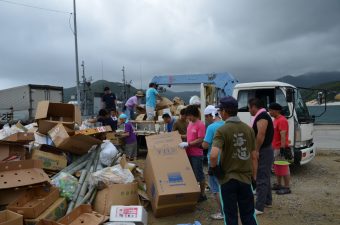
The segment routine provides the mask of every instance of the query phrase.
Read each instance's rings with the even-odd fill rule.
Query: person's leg
[[[137,141],[134,143],[133,144],[132,156],[134,160],[137,160]]]
[[[193,171],[195,175],[196,179],[200,186],[200,192],[201,192],[200,196],[199,201],[203,201],[207,200],[205,193],[205,179],[203,171],[203,157],[194,156],[190,156],[189,158]]]
[[[128,119],[131,119],[130,111],[129,108],[125,108],[127,109],[123,112],[127,115]]]
[[[272,149],[270,148],[262,148],[264,149],[260,149],[260,154],[258,170],[256,182],[257,186],[256,191],[257,198],[256,199],[256,206],[255,208],[259,211],[263,212],[265,204],[272,204],[271,193],[271,186],[270,182],[271,170],[273,158]]]
[[[132,120],[136,119],[135,118],[134,108],[130,108],[132,109],[129,109],[130,113],[130,119]]]
[[[133,149],[132,151],[133,147],[133,144],[125,144],[125,154],[128,160],[132,159],[131,158],[132,153]]]
[[[154,110],[156,110],[152,107],[150,107],[146,106],[147,119],[146,120],[150,121],[154,120]]]
[[[220,194],[221,196],[222,208],[223,208],[225,224],[228,225],[238,225],[238,216],[237,197],[238,185],[236,180],[233,179],[222,185],[221,186]]]
[[[239,182],[239,186],[237,194],[237,199],[240,215],[241,220],[243,225],[257,225],[254,204],[254,197],[251,186],[250,184],[243,183],[239,181],[236,182]]]

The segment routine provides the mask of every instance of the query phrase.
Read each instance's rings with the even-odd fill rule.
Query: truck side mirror
[[[287,88],[286,93],[286,101],[289,102],[293,102],[294,96],[293,98],[294,94],[294,90],[291,88]]]

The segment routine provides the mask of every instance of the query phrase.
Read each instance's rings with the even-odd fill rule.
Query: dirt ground
[[[292,180],[292,194],[283,196],[279,196],[273,193],[273,208],[266,209],[264,214],[257,217],[259,224],[264,225],[285,225],[289,224],[300,225],[331,225],[340,224],[340,151],[321,151],[311,163],[304,166],[291,168]],[[202,225],[224,225],[223,221],[215,221],[209,218],[211,214],[216,212],[216,206],[212,196],[208,194],[209,198],[206,202],[198,204],[195,212],[162,218],[154,218],[151,211],[149,209],[149,225],[173,225],[187,223],[192,223],[196,220],[200,221]]]

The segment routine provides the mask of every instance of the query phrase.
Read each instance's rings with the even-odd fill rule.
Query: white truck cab
[[[238,100],[239,107],[239,111],[238,115],[243,122],[250,124],[251,116],[248,110],[248,100],[255,97],[261,99],[267,109],[270,103],[275,102],[279,103],[283,108],[283,115],[288,119],[289,125],[289,136],[290,146],[294,154],[294,164],[303,165],[311,161],[316,156],[316,150],[313,141],[313,131],[314,119],[309,115],[309,111],[304,102],[298,89],[292,85],[285,83],[272,81],[274,82],[256,82],[236,84],[233,91],[233,97]]]

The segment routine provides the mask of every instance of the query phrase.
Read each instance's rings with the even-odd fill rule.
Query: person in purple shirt
[[[125,152],[127,159],[132,161],[137,159],[137,139],[136,135],[134,131],[133,125],[128,121],[128,118],[126,114],[122,114],[119,116],[119,120],[121,124],[124,124],[124,133],[120,136],[124,137],[125,143]]]
[[[126,107],[125,114],[127,115],[128,119],[135,119],[135,117],[134,113],[138,104],[138,100],[144,96],[143,92],[141,91],[137,91],[135,95],[131,97],[126,101],[125,106]]]

